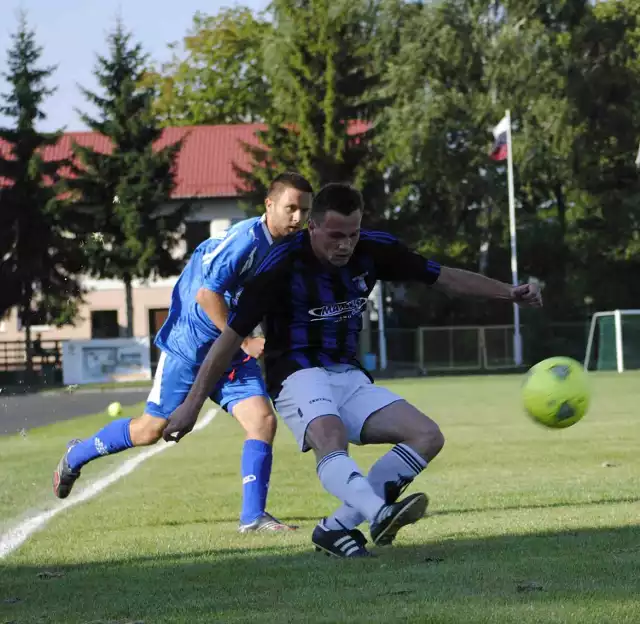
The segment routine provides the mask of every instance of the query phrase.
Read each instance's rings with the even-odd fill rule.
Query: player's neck
[[[265,213],[265,223],[267,230],[269,233],[271,237],[274,242],[279,240],[279,239],[283,238],[283,235],[279,234],[274,230],[273,226],[270,222],[269,215]]]

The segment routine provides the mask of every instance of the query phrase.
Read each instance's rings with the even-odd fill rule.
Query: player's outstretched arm
[[[503,282],[472,272],[443,266],[440,270],[440,274],[433,287],[455,296],[463,296],[516,302],[523,306],[536,307],[542,307],[541,292],[536,284],[526,284],[515,287]]]
[[[395,237],[382,232],[362,232],[361,239],[373,256],[377,271],[378,279],[390,281],[419,281],[454,296],[473,297],[516,302],[521,305],[533,307],[542,307],[542,300],[538,286],[534,284],[528,284],[515,287],[474,272],[442,266],[409,249]]]
[[[454,296],[473,297],[516,302],[521,305],[533,307],[542,307],[542,300],[538,285],[528,284],[515,287],[474,272],[442,266],[409,249],[395,237],[382,232],[362,232],[361,239],[373,256],[379,279],[390,281],[416,281],[424,283]]]
[[[239,335],[229,327],[225,327],[219,338],[214,341],[200,369],[192,387],[184,402],[172,413],[163,434],[164,440],[177,442],[191,431],[195,425],[199,414],[211,390],[223,374],[229,367],[233,357],[243,342],[243,337]]]

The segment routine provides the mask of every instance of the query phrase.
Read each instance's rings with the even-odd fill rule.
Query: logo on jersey
[[[352,279],[359,291],[365,292],[368,290],[368,286],[366,282],[365,277],[369,274],[366,272],[353,278]]]
[[[313,317],[310,321],[320,321],[327,320],[338,321],[356,316],[360,316],[367,306],[367,298],[363,297],[344,302],[339,302],[334,304],[308,310],[310,316]]]
[[[253,247],[248,257],[239,274],[242,276],[243,274],[251,269],[256,256],[257,247]]]
[[[238,289],[232,297],[231,299],[231,303],[233,307],[237,306],[240,297],[244,289],[243,287],[239,287]]]

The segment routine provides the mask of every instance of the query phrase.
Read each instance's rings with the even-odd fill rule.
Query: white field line
[[[69,498],[62,500],[51,509],[37,513],[23,521],[0,537],[0,559],[3,559],[20,547],[31,535],[45,526],[52,517],[76,505],[89,500],[111,485],[132,472],[141,464],[148,459],[170,448],[175,444],[160,440],[156,445],[127,460],[111,473],[89,484]],[[196,425],[193,431],[201,430],[211,422],[217,413],[218,409],[210,409]]]

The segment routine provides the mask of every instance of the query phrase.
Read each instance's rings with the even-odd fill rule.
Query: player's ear
[[[272,199],[268,197],[265,200],[265,207],[267,211],[270,211],[273,207],[274,204]]]

